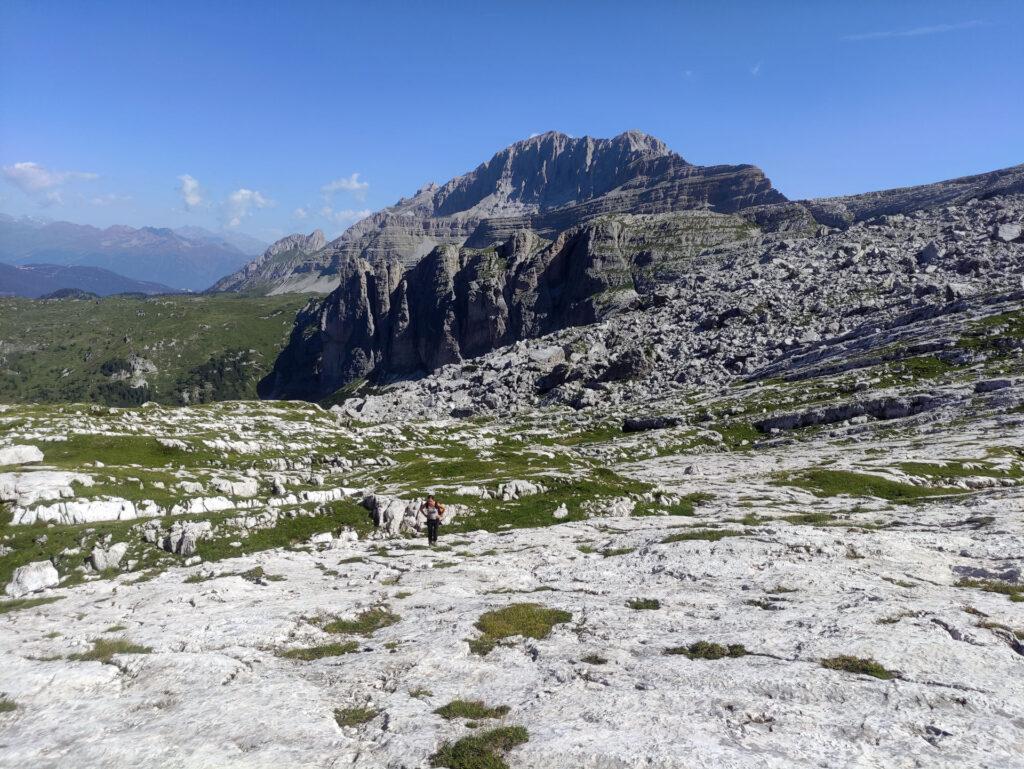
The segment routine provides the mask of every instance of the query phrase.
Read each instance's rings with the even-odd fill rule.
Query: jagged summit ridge
[[[562,133],[548,132],[516,143],[499,152],[471,172],[452,180],[437,190],[432,197],[433,216],[447,216],[474,209],[494,215],[555,208],[582,202],[606,193],[625,180],[633,164],[670,156],[686,164],[659,139],[633,130],[608,140],[589,137],[574,138]]]

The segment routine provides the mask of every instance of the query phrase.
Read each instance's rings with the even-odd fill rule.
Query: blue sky
[[[319,227],[335,236],[362,212],[391,204],[429,181],[442,182],[475,166],[509,143],[546,129],[608,137],[633,127],[657,135],[692,163],[755,163],[791,198],[841,194],[931,181],[1024,163],[1024,1],[784,2],[415,2],[74,2],[3,0],[0,11],[0,211],[94,224],[227,227],[266,239]]]

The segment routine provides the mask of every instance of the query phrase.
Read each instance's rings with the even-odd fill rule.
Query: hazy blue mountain
[[[226,231],[215,232],[198,226],[186,226],[173,229],[175,233],[190,240],[230,245],[249,256],[257,256],[263,253],[268,246],[267,242],[243,233]]]
[[[62,221],[50,222],[0,215],[0,262],[11,264],[44,264],[101,268],[135,280],[159,283],[179,289],[202,290],[219,278],[238,269],[250,259],[250,254],[216,233],[200,233],[183,234],[169,228],[113,226],[104,229]]]
[[[47,264],[11,265],[0,263],[0,296],[41,297],[63,289],[75,289],[103,296],[122,293],[138,293],[151,294],[176,292],[174,288],[158,283],[135,280],[102,268],[83,266],[71,266]]]

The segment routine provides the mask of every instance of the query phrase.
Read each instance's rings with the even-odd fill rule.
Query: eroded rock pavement
[[[432,277],[413,292],[396,271],[388,313],[371,318],[367,271],[358,264],[337,291],[301,314],[276,370],[280,394],[331,395],[339,405],[239,402],[190,407],[0,406],[0,753],[0,765],[15,767],[399,767],[607,769],[851,767],[1024,767],[1024,202],[1021,167],[952,182],[795,206],[767,201],[742,220],[716,212],[604,213],[548,245],[514,234],[497,250],[447,244],[421,262]],[[427,549],[418,502],[431,491],[449,505],[439,548]],[[289,242],[256,266],[269,273],[314,251],[342,258],[317,238]],[[447,325],[418,329],[442,346],[427,362],[409,356],[421,347],[406,322],[421,311]],[[575,265],[564,282],[545,283],[552,265]]]
[[[8,408],[2,415],[11,444],[38,447],[0,477],[12,519],[0,540],[11,599],[2,604],[0,643],[0,765],[39,767],[427,767],[442,745],[505,727],[524,727],[529,738],[493,757],[515,767],[1024,767],[1024,514],[1024,416],[975,404],[968,411],[859,419],[760,437],[736,422],[707,422],[705,412],[738,414],[772,394],[771,386],[750,386],[701,404],[675,404],[676,426],[631,433],[565,411],[504,423],[358,424],[339,413],[295,404],[229,404],[198,409]],[[430,488],[452,504],[455,514],[432,551],[418,532],[413,493]],[[482,715],[446,719],[434,711],[456,701],[483,703]],[[507,637],[485,619],[509,611]],[[42,562],[39,575],[17,569]],[[91,435],[88,460],[79,442]]]

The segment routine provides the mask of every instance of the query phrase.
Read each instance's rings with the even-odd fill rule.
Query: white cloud
[[[364,200],[369,183],[359,181],[360,173],[353,173],[348,177],[337,179],[328,183],[321,188],[321,192],[324,196],[326,200],[330,200],[334,193],[342,191],[351,193],[357,200]]]
[[[179,190],[186,211],[191,211],[203,205],[204,201],[201,187],[197,179],[188,174],[184,174],[177,177],[180,183]]]
[[[761,72],[762,65],[762,61],[758,61],[750,70],[750,74],[755,77],[759,76]]]
[[[75,181],[90,181],[99,178],[95,173],[71,171],[55,171],[33,162],[20,162],[2,168],[4,178],[27,195],[35,198],[38,204],[45,206],[63,203],[62,189],[67,183]]]
[[[253,209],[263,209],[275,204],[258,191],[244,188],[240,188],[229,195],[222,205],[223,209],[223,218],[225,226],[233,228],[239,226],[244,218],[250,216]]]
[[[926,26],[903,30],[890,30],[868,33],[846,35],[842,39],[850,41],[858,41],[899,37],[914,37],[931,35],[985,26],[989,23],[981,20],[971,20],[964,22]]]
[[[320,213],[324,218],[338,225],[349,225],[354,223],[371,215],[372,211],[369,209],[355,210],[351,209],[335,210],[326,205],[321,208]]]
[[[293,212],[293,218],[300,220],[304,220],[308,218],[309,214],[308,210],[302,207],[298,207]]]

